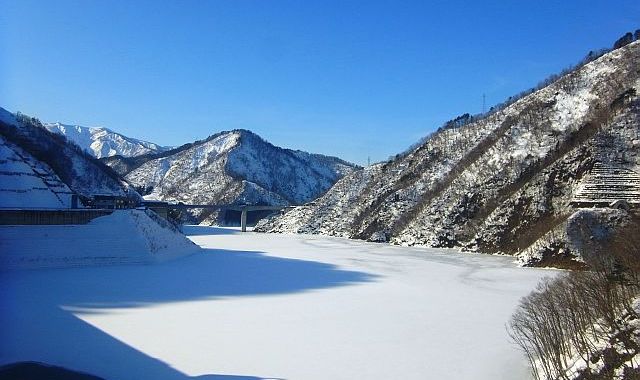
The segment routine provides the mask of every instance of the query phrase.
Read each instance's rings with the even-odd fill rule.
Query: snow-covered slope
[[[460,127],[441,129],[411,151],[383,164],[377,165],[344,178],[311,206],[299,208],[258,226],[259,231],[284,232],[307,232],[349,237],[407,245],[423,245],[435,247],[462,247],[472,250],[520,254],[530,263],[557,265],[569,256],[560,232],[571,210],[570,202],[585,175],[599,162],[637,172],[640,164],[640,101],[637,96],[640,85],[640,41],[611,52],[565,75],[549,85],[501,109]]]
[[[265,141],[250,131],[236,130],[228,132],[222,132],[203,140],[164,153],[127,159],[113,157],[104,161],[122,173],[129,182],[145,192],[149,198],[192,204],[253,204],[276,205],[301,204],[314,199],[325,192],[341,177],[355,170],[355,166],[336,158],[279,148]],[[217,214],[210,217],[211,222],[221,222]],[[199,215],[200,221],[208,217],[207,212]]]
[[[71,208],[71,190],[60,179],[50,167],[37,159],[16,145],[8,141],[0,134],[0,208]]]
[[[131,264],[152,263],[198,252],[199,247],[190,241],[170,224],[149,211],[137,210],[116,210],[110,215],[97,218],[85,225],[40,225],[18,226],[0,226],[0,270],[23,268],[24,269],[60,267],[99,266],[122,264]]]
[[[137,156],[150,153],[156,153],[168,150],[168,147],[163,147],[153,143],[128,137],[105,128],[99,127],[88,127],[73,125],[68,125],[57,122],[43,124],[49,131],[63,135],[69,140],[73,142],[97,158],[108,157],[118,155],[125,157]]]
[[[2,190],[25,190],[26,186],[34,190],[48,188],[60,188],[52,192],[59,195],[68,193],[69,189],[82,197],[90,197],[97,194],[125,196],[139,199],[139,195],[110,168],[59,135],[48,131],[37,119],[20,114],[14,115],[0,107],[0,135],[2,143],[2,163],[7,169],[7,173],[3,173],[4,180],[9,183]],[[25,202],[29,202],[30,195],[23,199],[14,199],[15,204],[2,204],[6,207],[18,207]],[[20,173],[22,179],[29,178],[30,182],[21,184],[15,181],[20,177],[6,177],[14,173]],[[38,176],[45,186],[40,185],[34,175]],[[66,205],[67,201],[63,199],[62,204]],[[35,174],[29,176],[29,170]]]

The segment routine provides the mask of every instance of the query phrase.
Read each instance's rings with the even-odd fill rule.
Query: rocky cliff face
[[[573,211],[571,201],[585,175],[598,163],[637,171],[640,164],[640,102],[636,93],[640,88],[640,42],[634,42],[609,53],[561,77],[556,81],[502,109],[462,126],[441,129],[414,149],[388,162],[370,167],[346,177],[312,205],[295,209],[281,217],[272,219],[258,226],[258,231],[316,233],[409,245],[423,245],[435,247],[458,247],[474,251],[519,255],[525,264],[570,266],[574,257],[566,242],[564,228],[567,218]]]

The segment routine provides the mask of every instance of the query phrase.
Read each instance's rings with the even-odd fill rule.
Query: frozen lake
[[[192,240],[203,247],[203,253],[161,264],[0,272],[0,364],[22,360],[44,361],[115,380],[134,379],[356,379],[529,379],[524,357],[508,339],[505,325],[521,297],[531,292],[540,278],[555,272],[515,267],[510,258],[456,253],[456,251],[399,247],[316,236],[244,234],[234,230],[194,226],[185,228]]]

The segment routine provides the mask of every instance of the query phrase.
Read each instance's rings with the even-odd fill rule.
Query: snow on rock
[[[0,270],[63,267],[95,266],[125,264],[154,263],[198,252],[199,248],[187,239],[178,231],[161,218],[149,211],[137,210],[116,210],[110,215],[97,218],[85,225],[44,225],[0,226]]]
[[[171,148],[163,147],[153,143],[128,137],[105,128],[101,127],[87,127],[75,125],[68,125],[57,122],[43,124],[49,131],[63,135],[69,140],[73,142],[92,155],[97,158],[108,157],[118,155],[125,157],[131,157],[151,153],[156,153],[165,151]]]
[[[255,228],[259,231],[268,228],[281,233],[301,233],[322,234],[343,237],[349,237],[351,224],[359,211],[359,206],[357,202],[357,196],[361,193],[372,177],[379,173],[382,165],[374,165],[355,172],[351,175],[345,177],[338,181],[329,192],[308,204],[302,205],[288,211],[285,218],[274,217],[260,221]]]
[[[166,157],[162,157],[148,161],[138,168],[127,174],[126,178],[134,184],[140,186],[153,187],[154,192],[157,194],[165,193],[178,186],[198,186],[188,179],[192,174],[200,172],[203,167],[208,166],[214,166],[218,168],[223,164],[222,159],[225,154],[237,144],[238,135],[232,134],[230,135],[221,135],[194,147]]]

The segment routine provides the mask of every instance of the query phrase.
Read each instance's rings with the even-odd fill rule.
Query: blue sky
[[[54,1],[0,0],[0,106],[14,112],[18,110],[47,121],[107,127],[127,135],[167,145],[180,145],[227,129],[248,128],[276,145],[338,156],[361,164],[383,160],[403,150],[448,120],[464,112],[481,112],[483,92],[489,106],[534,85],[547,76],[579,61],[588,51],[609,46],[625,32],[640,28],[640,2],[634,1],[380,1],[117,1]]]

